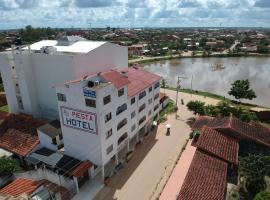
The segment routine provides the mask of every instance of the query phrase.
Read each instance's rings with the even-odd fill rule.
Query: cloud
[[[38,0],[15,0],[15,1],[19,7],[20,8],[29,8],[33,7],[38,6],[39,2]]]
[[[93,7],[94,8],[103,7],[107,7],[111,6],[120,5],[119,1],[115,0],[75,0],[75,5],[81,8]]]
[[[185,8],[200,7],[202,4],[197,0],[181,0],[179,4],[178,3],[178,7]]]
[[[143,8],[148,7],[147,2],[148,4],[147,0],[128,0],[127,5],[127,7],[132,8]]]
[[[256,7],[266,8],[270,8],[270,0],[257,0],[254,5]]]

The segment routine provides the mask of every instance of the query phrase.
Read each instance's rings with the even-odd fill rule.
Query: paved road
[[[162,177],[167,177],[171,172],[167,170],[172,170],[173,162],[177,157],[183,145],[185,144],[191,130],[187,123],[188,119],[193,115],[187,110],[186,106],[179,105],[178,119],[175,119],[175,114],[169,116],[167,122],[159,125],[157,132],[158,133],[149,135],[142,144],[142,145],[137,148],[131,160],[118,174],[113,177],[109,186],[102,189],[96,197],[95,200],[108,200],[112,199],[125,200],[147,200],[153,197],[154,192],[158,193],[161,191],[155,191],[160,188],[157,187],[160,181],[163,180]],[[187,102],[192,99],[196,99],[204,101],[208,103],[215,104],[218,102],[212,99],[199,96],[182,93],[179,93],[179,99],[183,98],[185,102]],[[168,123],[171,124],[171,136],[165,136],[166,129],[165,125]],[[175,99],[176,92],[169,90],[164,91],[173,99]]]

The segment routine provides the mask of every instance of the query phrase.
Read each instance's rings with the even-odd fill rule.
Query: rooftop
[[[248,140],[270,147],[270,130],[255,122],[249,123],[244,122],[236,118],[232,117],[219,117],[213,118],[203,117],[199,117],[194,124],[192,128],[193,130],[197,130],[202,128],[205,125],[225,134],[226,134],[238,139],[244,139]]]
[[[90,41],[86,40],[83,38],[85,40],[79,39],[74,38],[76,39],[70,38],[75,36],[66,36],[68,37],[67,39],[53,40],[44,40],[34,43],[31,46],[30,44],[30,49],[35,51],[39,51],[44,47],[55,47],[57,51],[58,52],[77,53],[87,53],[105,44],[107,42],[102,42]],[[27,47],[22,48],[27,51],[28,47]]]
[[[62,133],[60,125],[60,122],[57,120],[54,121],[50,123],[48,123],[38,128],[39,131],[47,135],[52,138],[54,138]],[[59,123],[59,127],[58,125]]]
[[[30,180],[30,179],[19,178],[14,181],[0,190],[0,193],[7,196],[11,196],[16,198],[17,197],[23,194],[31,195],[33,192],[41,186],[41,182],[39,181]]]
[[[190,167],[186,176],[183,184],[178,196],[178,200],[211,200],[209,199],[218,200],[225,200],[225,194],[227,182],[227,163],[218,159],[208,155],[198,150],[196,150],[195,154]]]
[[[39,141],[37,135],[37,128],[46,123],[43,121],[34,119],[31,117],[26,115],[20,114],[19,115],[15,114],[10,114],[5,118],[4,118],[0,124],[0,148],[2,148],[8,151],[23,157],[29,154],[39,143]]]
[[[238,154],[239,146],[238,142],[234,139],[219,132],[213,129],[206,126],[205,125],[202,129],[201,134],[197,142],[196,141],[196,146],[200,149],[216,156],[230,163],[236,164],[237,166],[238,160]]]
[[[89,75],[89,76],[79,79],[67,82],[66,83],[66,84],[70,84],[79,82],[83,80],[91,79],[92,77],[93,81],[97,76],[104,82],[109,82],[113,84],[116,88],[120,88],[126,85],[128,85],[128,96],[132,97],[133,96],[134,96],[145,89],[149,87],[153,84],[157,82],[161,79],[161,77],[157,75],[144,70],[139,68],[140,67],[133,67],[131,68],[127,68],[120,71],[115,70],[115,69],[107,71]]]

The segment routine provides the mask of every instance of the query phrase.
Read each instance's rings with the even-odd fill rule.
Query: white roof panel
[[[106,42],[87,41],[79,41],[67,46],[59,46],[57,45],[58,41],[56,40],[44,40],[40,41],[31,45],[30,46],[31,50],[39,50],[43,47],[50,46],[52,46],[56,48],[58,52],[62,52],[79,53],[87,53],[97,48],[106,43]],[[22,48],[26,50],[29,48],[27,47]]]

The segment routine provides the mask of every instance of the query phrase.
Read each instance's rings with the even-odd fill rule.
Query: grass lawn
[[[175,103],[170,99],[169,100],[169,101],[166,107],[162,109],[159,115],[159,122],[161,123],[167,120],[167,116],[168,114],[175,113],[177,111],[177,107]]]
[[[3,112],[9,112],[8,105],[7,105],[0,107],[0,111]]]
[[[179,89],[179,91],[185,93],[198,95],[215,99],[222,101],[226,101],[227,102],[233,106],[239,106],[239,104],[232,100],[220,95],[214,94],[213,93],[200,91],[188,89]],[[250,104],[246,103],[242,103],[240,104],[243,109],[245,109],[249,110],[250,108],[259,107],[264,108],[266,107]],[[172,90],[176,91],[178,89],[168,86],[170,87],[166,87],[166,89]]]

